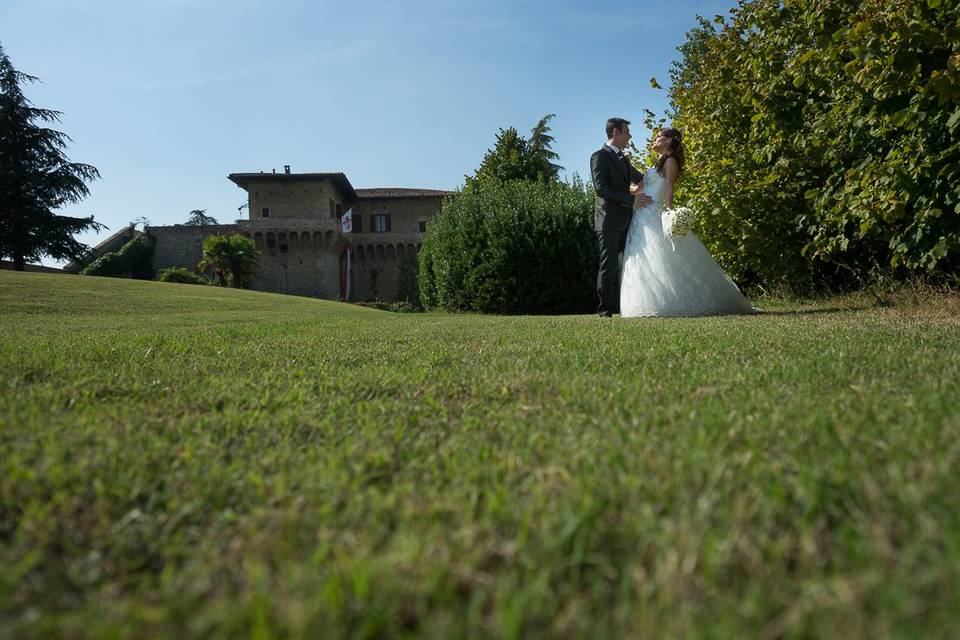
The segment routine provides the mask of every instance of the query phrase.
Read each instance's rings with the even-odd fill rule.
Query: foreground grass
[[[876,309],[856,297],[800,307],[774,303],[764,316],[668,320],[603,320],[593,317],[503,317],[396,314],[308,299],[181,285],[0,272],[0,635],[259,637],[607,637],[622,636],[951,636],[960,621],[960,382],[960,305],[954,297]]]

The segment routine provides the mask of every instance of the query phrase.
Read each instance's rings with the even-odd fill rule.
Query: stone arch
[[[405,255],[405,245],[399,243],[396,247],[397,253],[397,257],[401,259],[403,259]]]
[[[362,245],[356,247],[354,251],[355,256],[357,263],[365,262],[365,253]]]
[[[258,231],[254,233],[253,238],[256,245],[258,249],[263,250],[264,246],[264,238],[262,233]]]
[[[385,261],[385,251],[383,245],[376,245],[376,256],[378,261]]]
[[[292,252],[301,250],[300,249],[299,233],[294,231],[290,233],[288,241],[289,241],[289,250]]]
[[[287,244],[287,234],[284,232],[278,232],[278,235],[277,240],[279,244]]]
[[[274,232],[266,232],[266,245],[268,249],[272,249],[276,246],[277,242]]]
[[[317,231],[313,233],[313,250],[318,251],[322,249],[323,245],[323,237],[321,231]]]
[[[373,262],[375,259],[375,247],[372,245],[367,245],[366,250],[366,254],[368,261]]]
[[[334,231],[330,230],[325,233],[324,238],[324,248],[328,249],[332,248],[336,239],[336,235]]]
[[[407,245],[407,251],[408,255],[412,255],[416,254],[420,247],[416,247],[411,243]]]
[[[301,244],[301,248],[306,251],[311,250],[310,233],[305,231],[300,234],[301,236],[300,240]]]
[[[388,244],[386,247],[386,259],[391,261],[396,259],[396,253],[395,248],[393,244]]]

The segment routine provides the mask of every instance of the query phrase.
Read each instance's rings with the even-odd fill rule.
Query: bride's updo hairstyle
[[[682,135],[679,130],[672,128],[664,128],[658,133],[669,139],[669,147],[667,152],[657,160],[655,166],[658,174],[663,175],[663,167],[668,157],[673,157],[678,165],[678,174],[682,172],[685,164],[685,157],[682,142]]]

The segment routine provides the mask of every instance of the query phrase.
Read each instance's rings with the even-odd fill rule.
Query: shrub
[[[504,182],[490,178],[445,201],[441,210],[429,227],[421,252],[419,276],[420,296],[425,305],[453,311],[475,311],[493,313],[579,313],[592,311],[596,304],[595,282],[598,257],[597,241],[593,228],[594,194],[578,180],[571,184],[551,182],[515,181]]]
[[[704,212],[700,232],[705,242],[736,279],[747,282],[834,285],[857,284],[877,269],[895,267],[900,277],[921,271],[947,273],[960,266],[960,57],[960,34],[953,2],[902,0],[798,0],[786,3],[763,0],[742,0],[730,17],[704,21],[689,33],[672,74],[671,102],[675,113],[674,124],[684,131],[690,165],[683,188],[689,204]]]
[[[128,242],[118,251],[104,254],[80,271],[80,275],[87,275],[113,277],[120,277],[149,280],[153,278],[154,274],[152,265],[153,251],[153,244],[150,238],[145,234],[140,234]]]
[[[207,285],[211,282],[205,277],[182,267],[171,267],[160,270],[158,274],[158,280],[164,282],[168,282],[188,284]]]

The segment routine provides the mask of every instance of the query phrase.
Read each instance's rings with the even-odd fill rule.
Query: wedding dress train
[[[664,317],[745,314],[755,311],[733,282],[716,262],[701,242],[692,232],[682,236],[672,237],[664,236],[661,215],[663,191],[665,180],[652,166],[644,175],[644,192],[654,200],[651,204],[635,210],[628,232],[624,254],[621,281],[620,307],[622,317],[660,316]]]

